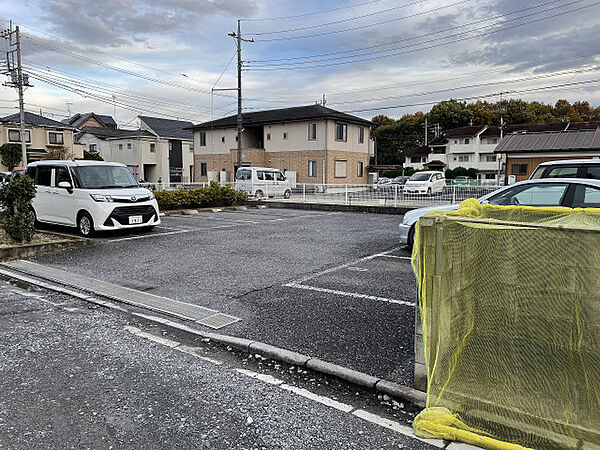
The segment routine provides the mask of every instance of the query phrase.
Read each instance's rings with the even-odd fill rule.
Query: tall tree
[[[429,114],[430,124],[439,123],[442,130],[446,130],[463,126],[467,126],[471,123],[472,113],[467,106],[466,102],[461,102],[454,100],[448,100],[436,104],[431,110]]]

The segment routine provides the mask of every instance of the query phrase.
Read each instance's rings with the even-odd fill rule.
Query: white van
[[[257,199],[261,199],[265,197],[277,197],[290,198],[291,194],[291,184],[280,170],[272,168],[252,167],[243,167],[237,170],[235,181],[235,189],[244,191],[249,197],[253,197]]]
[[[442,192],[446,184],[446,181],[444,173],[439,171],[424,171],[420,172],[417,172],[412,175],[404,185],[404,192],[409,193],[417,193],[430,195],[434,193]]]
[[[81,235],[88,236],[99,230],[111,230],[144,227],[150,229],[160,223],[158,204],[152,192],[141,187],[124,164],[109,162],[85,160],[74,161],[48,160],[31,163],[27,167],[26,172],[35,182],[37,187],[36,196],[32,202],[33,211],[37,222],[48,223],[76,227]]]

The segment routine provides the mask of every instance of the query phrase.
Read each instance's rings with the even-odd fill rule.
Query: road
[[[202,212],[198,214],[165,217],[161,226],[148,233],[106,235],[96,239],[94,246],[38,258],[36,262],[139,290],[211,308],[239,317],[241,321],[221,329],[222,333],[254,339],[303,353],[407,385],[412,386],[415,285],[407,250],[399,247],[397,226],[402,216],[275,209],[249,209],[245,211]]]
[[[429,449],[444,446],[441,441],[424,442],[412,437],[409,423],[415,412],[378,399],[374,394],[252,355],[242,354],[203,342],[180,342],[160,329],[146,326],[122,314],[62,295],[41,290],[28,291],[0,280],[0,340],[2,351],[0,362],[0,448],[13,449],[51,448],[138,449],[190,448],[233,449],[295,448],[299,449],[390,448]]]

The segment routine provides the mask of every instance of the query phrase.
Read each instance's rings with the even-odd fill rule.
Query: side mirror
[[[63,181],[58,183],[58,187],[61,188],[66,189],[71,194],[73,189],[71,183],[66,181]]]

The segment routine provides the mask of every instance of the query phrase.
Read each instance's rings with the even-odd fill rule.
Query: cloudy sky
[[[235,43],[228,35],[242,18],[242,36],[255,41],[243,44],[245,111],[311,104],[326,96],[328,106],[368,118],[380,113],[396,117],[406,113],[429,110],[435,102],[449,98],[498,100],[501,96],[554,103],[557,99],[586,100],[600,106],[600,47],[594,37],[600,33],[600,1],[590,0],[328,0],[102,0],[0,0],[0,27],[7,28],[9,18],[22,27],[24,65],[34,87],[26,89],[26,108],[62,120],[70,112],[116,113],[118,123],[131,125],[138,114],[183,118],[196,122],[236,113],[235,91],[219,91],[211,108],[211,87],[228,88],[236,86]],[[0,87],[0,114],[8,114],[16,108],[15,89]],[[0,51],[7,51],[6,42],[0,42]]]

